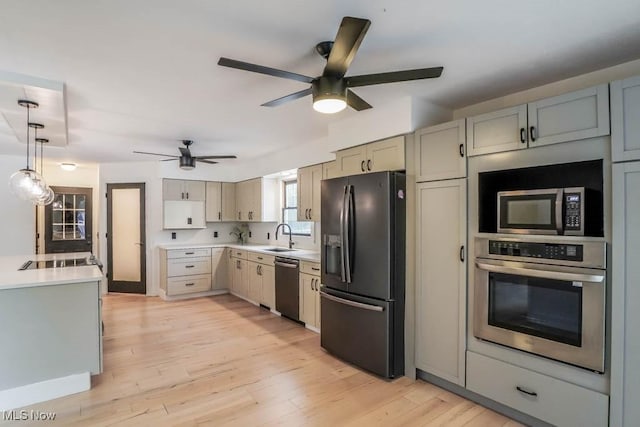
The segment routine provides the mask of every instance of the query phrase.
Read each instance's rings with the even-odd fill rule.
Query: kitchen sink
[[[288,252],[295,251],[295,249],[281,248],[268,248],[263,250],[274,252]]]

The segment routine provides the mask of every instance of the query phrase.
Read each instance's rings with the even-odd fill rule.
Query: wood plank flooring
[[[35,405],[26,409],[57,412],[55,425],[74,426],[185,426],[204,425],[227,426],[378,426],[521,426],[503,416],[449,392],[422,381],[412,381],[405,377],[392,381],[382,380],[336,359],[321,349],[318,335],[290,321],[281,318],[230,295],[171,302],[141,296],[109,295],[104,298],[103,317],[105,326],[104,345],[104,374],[92,378],[92,390]]]

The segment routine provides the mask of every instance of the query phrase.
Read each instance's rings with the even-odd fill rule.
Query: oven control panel
[[[489,240],[489,253],[497,255],[545,259],[574,261],[583,262],[583,245],[579,244],[561,244],[549,243],[521,242]]]

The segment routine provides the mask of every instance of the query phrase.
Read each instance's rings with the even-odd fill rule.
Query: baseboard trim
[[[528,426],[535,427],[554,427],[554,426],[529,415],[487,398],[471,391],[457,384],[452,383],[448,381],[416,368],[418,379],[426,381],[477,403],[485,407],[502,414]]]
[[[176,301],[194,298],[221,295],[230,293],[227,289],[222,290],[218,290],[208,291],[193,293],[184,294],[172,296],[168,296],[164,290],[160,289],[159,296],[162,300],[167,301]]]
[[[91,386],[90,373],[87,372],[44,381],[14,388],[4,390],[0,390],[0,411],[6,411],[45,401],[54,399],[76,393],[89,390]]]

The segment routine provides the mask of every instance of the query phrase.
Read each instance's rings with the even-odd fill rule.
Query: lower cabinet
[[[466,235],[467,231],[466,210],[466,179],[454,179],[417,184],[417,192],[416,305],[416,352],[415,365],[421,370],[461,386],[465,384],[466,294]]]
[[[211,248],[211,265],[212,285],[211,283],[212,290],[227,290],[229,285],[228,274],[228,257],[225,257],[226,248]]]
[[[320,329],[320,298],[319,294],[320,288],[320,264],[303,261],[300,264],[299,284],[300,288],[300,301],[299,305],[300,319],[307,325],[313,328]]]
[[[467,389],[519,411],[554,425],[566,427],[608,426],[608,411],[609,399],[606,395],[513,365],[473,352],[467,352]]]
[[[167,296],[171,296],[210,291],[212,286],[212,260],[210,248],[194,249],[168,250],[161,249],[160,256],[161,269],[160,270],[160,286],[164,291]]]
[[[247,251],[243,250],[233,249],[231,253],[231,262],[233,266],[231,276],[231,287],[230,292],[243,298],[248,298],[248,270]]]
[[[254,252],[248,252],[248,299],[254,303],[263,305],[269,308],[275,309],[275,268],[274,264],[275,260],[275,256]]]

